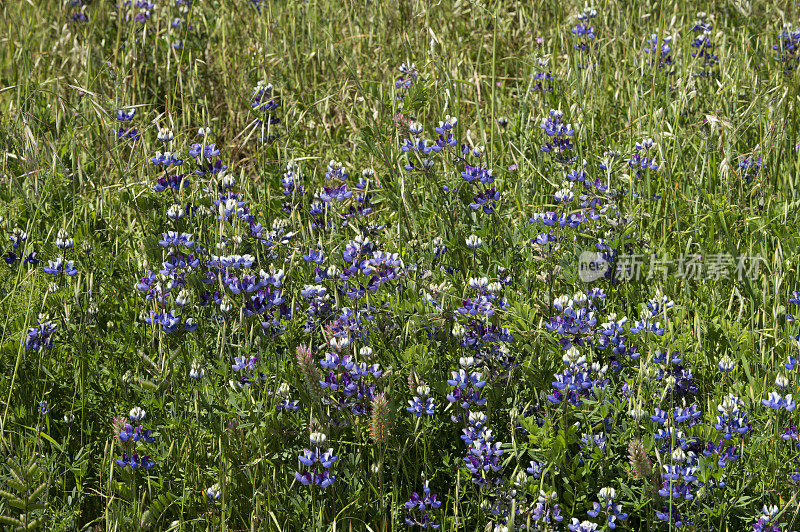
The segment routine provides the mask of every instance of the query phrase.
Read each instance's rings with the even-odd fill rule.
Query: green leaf
[[[6,525],[20,527],[24,527],[23,522],[18,519],[2,515],[0,515],[0,524],[4,524]]]

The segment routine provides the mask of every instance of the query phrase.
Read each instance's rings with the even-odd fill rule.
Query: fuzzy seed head
[[[384,444],[388,442],[391,434],[391,413],[388,400],[384,393],[377,393],[372,400],[372,415],[370,427],[370,434],[373,440],[379,444]]]

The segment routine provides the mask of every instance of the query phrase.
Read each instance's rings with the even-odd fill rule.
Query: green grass
[[[451,422],[447,378],[472,351],[450,333],[466,320],[454,311],[472,291],[470,277],[498,278],[498,267],[507,267],[512,283],[501,291],[508,304],[487,321],[509,328],[514,365],[504,372],[490,356],[485,367],[488,424],[504,447],[502,477],[509,483],[535,459],[549,468],[549,476],[520,482],[515,504],[525,520],[541,489],[557,492],[565,520],[585,520],[600,487],[612,486],[629,517],[617,527],[624,530],[669,530],[654,514],[667,502],[629,470],[627,444],[640,438],[653,462],[663,461],[649,418],[655,407],[672,410],[653,358],[658,350],[677,351],[694,376],[703,423],[685,431],[693,438],[717,441],[716,408],[729,392],[741,397],[755,429],[731,441],[741,456],[724,470],[728,488],[703,488],[693,504],[680,503],[699,529],[744,530],[757,520],[764,504],[778,505],[786,531],[795,525],[800,503],[788,475],[794,472],[798,448],[778,436],[797,415],[761,406],[781,371],[790,378],[786,393],[798,393],[798,378],[782,366],[798,349],[789,296],[798,286],[800,165],[797,72],[784,72],[772,49],[784,22],[797,22],[798,5],[757,1],[684,5],[680,2],[598,2],[592,51],[578,52],[571,30],[582,4],[399,0],[395,2],[262,2],[260,14],[246,1],[198,1],[185,13],[163,0],[145,25],[126,20],[111,2],[95,0],[85,7],[88,23],[73,23],[70,4],[48,0],[3,3],[0,43],[0,252],[39,252],[40,266],[0,265],[0,488],[13,494],[47,483],[36,504],[19,509],[0,491],[0,515],[38,519],[47,530],[404,530],[407,498],[423,488],[423,473],[443,504],[435,513],[444,530],[482,530],[501,520],[481,507],[500,496],[470,483],[461,423]],[[348,353],[368,344],[384,374],[375,385],[390,398],[394,425],[388,442],[378,445],[370,437],[369,416],[340,416],[305,384],[295,354],[298,345],[322,346],[324,330],[303,331],[308,305],[300,292],[316,275],[301,255],[322,245],[327,266],[343,267],[342,251],[363,229],[358,224],[386,225],[369,239],[405,264],[401,275],[356,303],[324,280],[337,309],[374,304],[369,341],[355,340]],[[234,308],[221,323],[219,305],[200,306],[204,286],[200,267],[186,286],[194,300],[184,311],[200,324],[197,332],[168,334],[141,319],[159,307],[133,286],[166,258],[159,235],[179,227],[217,254],[216,243],[244,236],[236,252],[254,254],[258,269],[285,270],[284,293],[293,316],[275,338],[242,312],[243,297],[228,293]],[[574,409],[548,402],[554,374],[563,370],[557,335],[547,330],[554,297],[603,286],[609,296],[597,324],[612,312],[634,323],[658,290],[676,303],[662,321],[666,335],[636,337],[641,359],[620,358],[621,372],[610,370],[608,390]],[[534,213],[559,209],[553,197],[564,180],[563,166],[539,148],[548,139],[539,125],[550,109],[560,109],[576,130],[573,153],[591,177],[640,192],[611,203],[632,220],[625,229],[607,222],[564,231],[558,251],[545,256],[530,242],[542,231],[527,221]],[[577,278],[577,257],[603,237],[620,249],[641,242],[646,267],[651,257],[762,257],[758,271],[748,276],[692,280],[678,276],[586,285]],[[502,204],[492,215],[473,210],[463,161],[440,157],[430,173],[403,170],[416,156],[400,150],[411,120],[424,124],[427,139],[445,115],[456,116],[458,142],[485,147],[484,164],[493,169]],[[187,150],[206,125],[243,198],[266,231],[282,218],[295,237],[273,249],[250,237],[245,223],[221,223]],[[331,158],[346,164],[351,190],[366,167],[376,171],[372,213],[348,225],[315,226],[308,211]],[[132,475],[114,463],[123,454],[111,423],[137,405],[158,438],[146,447],[156,468]],[[338,456],[335,485],[323,491],[301,486],[293,477],[310,429],[318,424]],[[151,163],[159,127],[170,127],[193,184],[178,195],[152,191],[159,172]],[[693,20],[700,8],[710,14],[719,62],[710,78],[695,76]],[[599,167],[605,151],[618,150],[626,161],[638,140],[654,138],[660,168],[638,179],[624,162],[607,172]],[[274,84],[280,124],[258,124],[250,105],[253,87],[261,79]],[[51,277],[41,267],[61,254],[54,243],[61,227],[74,239],[75,277]],[[643,48],[649,34],[673,35],[671,74],[655,68]],[[417,418],[405,411],[414,379],[426,382],[436,403],[436,416]],[[235,385],[234,356],[255,356],[265,381],[243,392]],[[53,349],[25,350],[25,336],[41,317],[57,325]],[[118,142],[114,112],[134,107],[141,140]],[[301,164],[307,194],[284,197],[281,181],[289,160]],[[215,214],[173,224],[165,213],[172,203],[202,205]],[[605,455],[581,451],[580,436],[602,430],[609,437]],[[395,87],[399,64],[414,62],[420,75],[407,93]],[[275,410],[279,385],[286,382],[301,408],[294,413]],[[552,92],[532,91],[542,58],[553,75]],[[749,182],[738,162],[745,156],[762,157],[762,170]],[[28,233],[27,243],[16,251],[8,238],[16,226]],[[716,365],[725,354],[737,362],[734,372],[722,376]],[[609,363],[610,353],[581,348],[591,362]],[[638,423],[626,415],[632,404],[641,404],[648,415]],[[196,359],[206,373],[198,383],[187,376]],[[210,504],[204,491],[218,482],[221,502]],[[705,483],[722,472],[712,464],[697,474]],[[464,246],[471,233],[486,242],[477,252]],[[40,417],[36,404],[47,399],[52,412]],[[534,404],[543,410],[531,418],[521,415]],[[422,292],[430,294],[443,311],[425,302]],[[257,141],[278,134],[274,144]],[[601,428],[609,415],[614,429]]]

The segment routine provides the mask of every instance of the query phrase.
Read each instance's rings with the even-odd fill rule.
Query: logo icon
[[[610,263],[604,258],[602,253],[590,251],[584,251],[579,255],[578,273],[580,278],[583,282],[588,283],[599,279],[605,276],[610,269]]]

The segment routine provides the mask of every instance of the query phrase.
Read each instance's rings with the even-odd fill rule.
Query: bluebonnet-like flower
[[[658,171],[659,165],[655,157],[649,155],[649,151],[654,148],[655,144],[652,139],[648,138],[634,144],[634,153],[632,153],[628,161],[628,165],[631,169],[636,170],[636,175],[640,178],[648,171]]]
[[[606,449],[607,439],[606,435],[602,432],[591,435],[586,433],[582,434],[581,441],[584,445],[587,451],[590,451],[595,448],[599,450],[601,453],[605,453]]]
[[[598,525],[589,521],[585,521],[581,522],[576,518],[572,518],[572,522],[568,525],[568,529],[573,532],[592,532],[598,530]]]
[[[778,393],[773,391],[769,393],[767,398],[762,399],[762,404],[773,409],[785,409],[790,412],[796,409],[797,405],[796,401],[793,398],[791,393],[783,397]]]
[[[274,88],[272,84],[268,83],[264,80],[260,80],[254,87],[250,105],[252,109],[262,111],[269,113],[277,109],[279,106],[278,102],[273,97]],[[277,121],[271,121],[268,123],[272,124],[277,123]]]
[[[781,532],[781,526],[774,522],[774,518],[778,515],[779,511],[778,507],[774,505],[770,506],[764,505],[762,510],[762,514],[756,523],[752,525],[754,532]]]
[[[537,530],[550,530],[555,528],[556,524],[564,520],[561,514],[561,509],[557,503],[558,497],[555,491],[547,494],[544,490],[540,490],[540,494],[538,498],[532,514],[532,520],[535,524]]]
[[[647,45],[644,50],[647,54],[651,54],[655,59],[654,64],[661,70],[672,65],[673,64],[671,42],[672,44],[672,37],[668,35],[664,35],[660,42],[659,39],[659,35],[654,33],[649,36],[646,41]]]
[[[135,428],[130,424],[126,424],[118,436],[121,442],[139,442],[140,440],[144,443],[153,443],[155,440],[151,429],[142,429],[142,427],[137,425]]]
[[[146,412],[138,406],[132,409],[129,413],[129,420],[137,425],[135,427],[129,423],[124,423],[124,417],[122,420],[123,424],[120,431],[117,436],[124,451],[122,458],[116,460],[117,466],[123,468],[129,467],[133,470],[140,468],[147,470],[152,469],[156,463],[151,461],[149,455],[144,455],[140,456],[136,450],[140,445],[153,443],[155,438],[152,434],[152,430],[144,428],[140,423],[146,418]]]
[[[203,378],[205,374],[204,370],[201,365],[199,360],[194,359],[191,365],[189,374],[190,378],[195,380],[199,380]]]
[[[276,409],[291,412],[299,410],[299,400],[291,400],[289,384],[283,382],[275,393],[275,395],[282,400],[277,404]]]
[[[692,451],[686,452],[680,447],[672,451],[672,463],[662,465],[664,470],[662,476],[663,480],[662,489],[658,491],[659,495],[666,498],[675,499],[682,499],[688,501],[694,500],[696,491],[701,485],[696,476],[698,461],[696,456]]]
[[[74,261],[70,260],[66,262],[62,256],[53,261],[48,259],[48,266],[43,267],[43,271],[51,275],[59,275],[65,273],[69,276],[75,276],[78,272],[74,265]]]
[[[575,134],[575,130],[568,124],[560,123],[564,113],[559,110],[551,109],[546,117],[542,122],[540,126],[545,132],[549,140],[545,144],[541,146],[541,151],[549,153],[552,152],[557,155],[557,160],[566,162],[570,159],[565,154],[573,148],[572,138]]]
[[[621,521],[627,519],[627,514],[622,512],[622,506],[615,503],[616,492],[613,488],[605,487],[600,490],[598,496],[600,502],[593,502],[593,509],[586,513],[590,516],[596,518],[602,513],[606,514],[609,528],[615,529],[617,520]]]
[[[788,73],[796,69],[800,58],[798,51],[800,47],[800,28],[793,28],[791,24],[787,23],[779,34],[777,43],[772,45],[772,49],[776,52],[775,59],[782,64],[784,71]]]
[[[165,128],[159,128],[157,135],[157,140],[165,144],[166,144],[173,140],[174,134],[171,129]]]
[[[532,80],[531,91],[543,93],[546,92],[553,92],[554,79],[551,71],[549,67],[549,60],[545,58],[539,58],[537,62],[538,66],[538,70],[532,74]]]
[[[222,491],[219,483],[216,483],[210,487],[206,491],[206,496],[210,502],[214,503],[219,501],[222,494]]]
[[[574,48],[579,51],[588,51],[591,47],[591,41],[595,38],[594,27],[589,22],[597,16],[597,11],[587,6],[582,13],[577,14],[578,23],[571,31],[578,41]]]
[[[502,466],[500,457],[504,454],[500,442],[495,442],[491,429],[485,429],[480,432],[479,438],[474,439],[469,447],[467,456],[464,460],[467,468],[472,476],[472,482],[481,487],[489,485],[499,485],[502,481],[502,476],[493,474],[499,472]]]
[[[120,126],[115,132],[116,137],[120,140],[125,141],[134,141],[140,139],[141,135],[137,127],[126,127]]]
[[[420,417],[425,414],[432,417],[435,413],[435,404],[433,399],[429,397],[430,391],[430,387],[423,385],[421,385],[416,388],[416,394],[413,399],[408,401],[409,405],[406,409],[408,412]]]
[[[322,432],[312,432],[310,436],[310,441],[314,449],[312,450],[306,448],[298,458],[301,464],[305,467],[294,473],[294,478],[304,486],[314,485],[324,489],[332,485],[336,477],[330,474],[329,468],[338,460],[338,456],[333,454],[333,449],[330,448],[326,451],[321,451],[319,446],[325,443],[327,438]]]
[[[736,363],[732,360],[730,356],[726,354],[723,358],[719,360],[718,367],[721,372],[726,373],[731,372],[736,367]]]
[[[418,71],[414,63],[409,64],[403,63],[397,68],[401,73],[395,80],[395,87],[397,91],[396,99],[402,101],[408,91],[418,79]]]
[[[752,425],[749,421],[747,412],[740,408],[743,404],[740,398],[732,394],[730,394],[725,397],[720,405],[718,405],[718,412],[717,421],[713,427],[718,431],[723,432],[723,436],[726,440],[731,439],[737,435],[748,433],[752,429]]]
[[[326,353],[325,357],[319,362],[321,367],[327,371],[319,382],[323,392],[323,403],[333,405],[339,410],[347,410],[353,415],[358,416],[368,414],[370,410],[370,405],[375,393],[375,382],[381,377],[382,372],[377,364],[369,365],[365,362],[358,363],[351,354]],[[346,337],[333,337],[337,345],[341,345],[341,340]]]
[[[129,412],[129,419],[133,422],[138,422],[144,420],[146,416],[146,411],[140,407],[137,406],[132,408]]]
[[[123,468],[130,466],[132,470],[136,470],[140,467],[147,470],[154,468],[155,463],[150,460],[150,455],[144,455],[140,457],[138,453],[133,453],[129,456],[127,453],[123,453],[122,459],[117,459],[116,462],[117,466]]]
[[[251,370],[255,368],[256,361],[256,357],[237,356],[235,358],[235,362],[232,366],[233,371],[238,372],[244,370]]]
[[[23,246],[27,240],[28,236],[26,232],[19,227],[15,227],[12,232],[12,234],[8,237],[12,244],[12,248],[17,249],[21,246]]]
[[[116,119],[121,122],[130,121],[133,119],[136,113],[136,109],[125,110],[120,108],[116,113]]]
[[[685,526],[691,526],[695,523],[683,516],[675,504],[670,504],[670,506],[664,506],[661,512],[656,511],[656,517],[661,520],[672,523],[677,528],[682,528]]]
[[[690,45],[695,49],[692,53],[692,57],[698,59],[700,69],[693,74],[696,76],[708,78],[714,75],[716,66],[719,62],[719,56],[714,53],[716,46],[712,39],[711,33],[714,25],[707,21],[707,14],[703,12],[699,12],[692,28],[696,36]]]
[[[410,511],[405,518],[405,523],[411,527],[438,529],[440,526],[436,521],[435,517],[429,511],[439,509],[442,503],[437,500],[437,494],[432,494],[427,479],[424,484],[422,495],[414,491],[409,500],[405,503],[405,507]]]
[[[24,345],[25,350],[37,352],[43,347],[46,349],[52,349],[53,345],[53,335],[57,330],[56,325],[49,321],[45,321],[35,326],[30,328],[25,338]]]
[[[178,246],[188,248],[194,247],[195,243],[193,236],[187,233],[180,233],[176,231],[170,231],[162,233],[162,237],[158,242],[161,247]]]
[[[480,372],[468,372],[463,368],[458,371],[451,372],[452,378],[446,382],[453,388],[447,396],[447,400],[451,403],[458,403],[466,412],[472,406],[483,406],[486,402],[486,398],[481,396],[481,390],[486,384]]]
[[[742,157],[739,163],[739,165],[742,171],[742,176],[747,184],[749,184],[755,180],[760,172],[761,168],[763,167],[762,158],[750,156],[751,157]]]
[[[69,235],[64,228],[59,229],[55,243],[56,247],[62,250],[62,251],[74,248],[74,241]]]
[[[162,166],[166,168],[172,166],[177,167],[182,165],[184,161],[178,157],[177,153],[172,153],[166,152],[162,153],[157,151],[155,155],[150,159],[151,163],[156,166]]]
[[[167,334],[171,334],[183,330],[190,332],[197,330],[198,326],[191,317],[182,321],[182,315],[176,315],[174,311],[160,310],[162,311],[152,311],[143,317],[143,321],[150,325],[160,325],[163,332]]]
[[[157,179],[156,183],[152,189],[156,192],[162,192],[166,190],[170,190],[176,193],[181,191],[189,186],[191,182],[187,174],[179,174],[175,175],[167,174]]]

